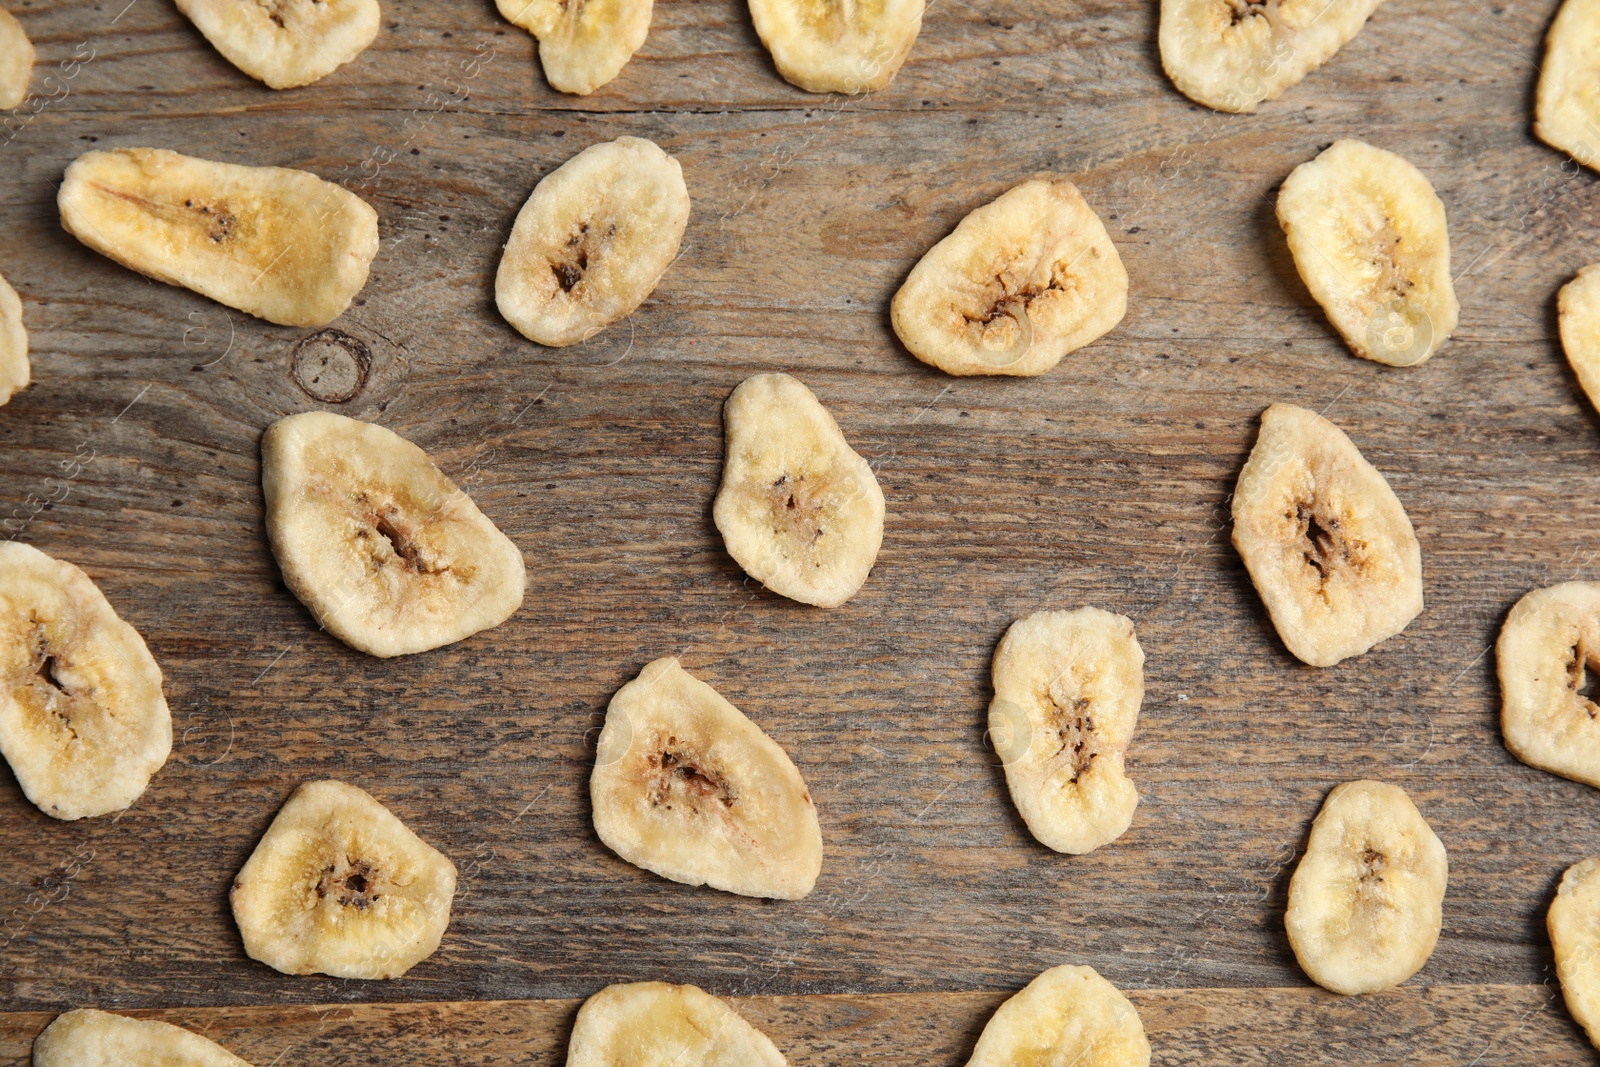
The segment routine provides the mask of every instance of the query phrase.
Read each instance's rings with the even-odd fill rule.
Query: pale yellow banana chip
[[[922,258],[891,301],[892,326],[909,351],[923,361],[954,375],[1039,375],[1052,368],[1065,356],[1102,336],[1120,322],[1127,307],[1128,275],[1101,221],[1071,182],[1035,180],[1021,184],[972,212]]]
[[[1550,28],[1536,94],[1535,133],[1548,144],[1565,152],[1584,165],[1600,171],[1600,0],[1565,0]]]
[[[1262,102],[1274,99],[1322,65],[1358,33],[1383,0],[1161,0],[1159,42],[1162,65],[1177,88],[1190,99],[1213,109],[1230,112],[1252,112]]]
[[[1143,654],[1129,618],[1094,608],[1038,613],[1013,623],[995,650],[992,672],[995,695],[989,710],[989,736],[1004,764],[1011,796],[1029,829],[1040,842],[1060,852],[1080,855],[1117,839],[1130,825],[1139,797],[1125,770],[1124,754],[1134,732],[1143,695]]]
[[[1573,1018],[1584,1028],[1592,1044],[1600,1049],[1600,875],[1600,857],[1583,860],[1569,867],[1563,875],[1556,896],[1547,913],[1547,927],[1563,997]]]
[[[1590,402],[1600,410],[1600,263],[1582,268],[1576,277],[1562,288],[1558,297],[1558,324],[1564,352]]]
[[[60,1014],[33,1042],[32,1067],[251,1067],[247,1062],[216,1043],[192,1031],[157,1020],[137,1019],[91,1009],[77,1009]]]
[[[21,24],[7,11],[0,9],[0,109],[7,110],[18,108],[27,97],[32,67],[35,59],[35,51]]]
[[[1290,944],[1303,970],[1316,983],[1338,994],[1362,994],[1394,988],[1420,970],[1435,949],[1442,923],[1442,904],[1449,872],[1445,848],[1402,788],[1376,781],[1357,781],[1339,785],[1330,792],[1312,828],[1307,850],[1291,878],[1285,924]]]
[[[1281,185],[1276,212],[1302,280],[1355,355],[1393,366],[1412,366],[1427,360],[1456,327],[1459,309],[1450,272],[1450,248],[1444,207],[1425,176],[1401,156],[1356,140],[1339,140],[1313,160],[1298,166]]]
[[[229,898],[248,955],[286,974],[318,973],[353,979],[397,978],[436,951],[448,924],[457,875],[452,861],[422,840],[373,797],[357,787],[329,779],[303,783],[284,804],[235,880]]]
[[[649,140],[625,137],[588,147],[541,180],[517,216],[496,275],[496,302],[503,316],[523,335],[540,344],[559,347],[580,343],[636,309],[649,296],[676,255],[689,217],[690,201],[678,162]]]
[[[729,554],[750,575],[781,596],[823,607],[836,607],[855,594],[866,580],[881,544],[885,509],[884,498],[869,464],[849,447],[832,416],[800,381],[785,374],[761,374],[743,381],[724,404],[725,455],[722,481],[712,515]]]
[[[503,622],[521,605],[526,576],[520,550],[436,467],[423,450],[385,428],[325,412],[309,412],[283,418],[269,427],[262,442],[262,477],[270,542],[288,587],[330,633],[362,652],[384,657],[420,652],[446,645]]]
[[[602,842],[627,861],[672,880],[757,897],[799,899],[811,891],[821,868],[822,842],[817,816],[805,782],[783,749],[710,686],[685,672],[676,658],[666,657],[652,662],[612,698],[599,740],[590,786],[595,829]]]
[[[785,1067],[786,1061],[769,1039],[720,1000],[691,985],[646,982],[611,985],[590,997],[580,1009],[570,1038],[566,1067]]]
[[[276,90],[312,84],[359,55],[377,36],[381,14],[378,0],[176,0],[177,6],[225,58],[240,70]]]
[[[996,1010],[979,1038],[966,1067],[1148,1067],[1152,1053],[1138,1012],[1122,993],[1090,967],[1065,965],[1046,970]]]
[[[31,366],[28,354],[28,338],[22,319],[22,306],[17,293],[4,278],[0,276],[0,404],[7,402],[13,395],[27,386],[31,380]]]
[[[1343,432],[1313,411],[1287,404],[1274,404],[1262,414],[1259,438],[1238,479],[1232,502],[1233,540],[1286,648],[1311,666],[1330,666],[1402,631],[1423,607],[1420,548],[1406,512],[1381,474],[1371,466]]]
[[[888,84],[903,65],[919,33],[926,0],[749,0],[751,15],[759,37],[770,52],[780,75],[791,84],[812,93],[856,93],[878,89]]]
[[[63,228],[94,250],[153,279],[185,287],[227,305],[278,324],[321,327],[341,314],[366,282],[369,266],[378,249],[377,214],[369,205],[343,188],[300,170],[213,162],[155,148],[85,152],[68,167],[57,197]]]
[[[651,24],[653,0],[495,0],[502,16],[538,39],[540,61],[549,84],[558,91],[579,95],[588,95],[614,79],[646,39]]]
[[[1502,693],[1502,731],[1506,747],[1526,764],[1600,788],[1600,707],[1590,694],[1600,674],[1600,582],[1568,582],[1532,591],[1521,598],[1508,615],[1497,644],[1497,664]]]
[[[172,746],[171,716],[162,692],[162,674],[138,632],[118,617],[99,589],[80,569],[19,542],[0,542],[0,748],[28,799],[53,818],[72,820],[118,811],[132,805],[165,762]]]

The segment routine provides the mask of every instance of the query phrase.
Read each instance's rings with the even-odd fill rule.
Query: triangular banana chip
[[[1571,155],[1579,163],[1600,171],[1600,0],[1565,0],[1550,28],[1535,101],[1535,133],[1546,143]]]
[[[1439,937],[1448,870],[1445,848],[1402,788],[1376,781],[1355,781],[1333,788],[1314,822],[1306,851],[1291,879],[1285,922],[1290,944],[1303,970],[1316,983],[1338,994],[1363,994],[1394,988],[1419,971],[1431,955]]]
[[[368,268],[378,249],[377,213],[355,194],[304,171],[213,162],[158,149],[119,149],[84,153],[68,167],[57,197],[63,227],[87,246],[129,268],[166,283],[183,286],[226,305],[281,325],[324,327],[345,310],[367,280]]]
[[[323,780],[303,783],[285,803],[233,883],[229,899],[248,955],[286,974],[321,974],[354,979],[397,978],[436,951],[448,924],[457,875],[452,861],[422,840],[367,792],[342,782]]]
[[[294,88],[315,82],[360,54],[377,36],[381,14],[378,0],[271,0],[270,4],[253,0],[176,0],[177,6],[225,58],[243,72],[274,89]]]
[[[778,594],[812,605],[834,608],[855,594],[867,578],[881,544],[885,511],[884,498],[869,464],[849,447],[831,414],[801,382],[785,374],[761,374],[743,381],[725,403],[725,455],[722,481],[712,514],[730,555],[750,575]]]
[[[27,386],[31,380],[31,366],[28,355],[28,338],[22,319],[22,308],[19,296],[4,278],[0,276],[0,404],[7,402],[14,394]]]
[[[1600,677],[1600,582],[1567,582],[1529,592],[1510,611],[1497,642],[1498,674],[1502,691],[1502,732],[1507,749],[1528,765],[1600,788],[1600,708],[1590,694],[1594,674]]]
[[[251,1067],[247,1062],[216,1043],[192,1031],[157,1020],[138,1019],[91,1009],[77,1009],[60,1014],[33,1042],[32,1067]]]
[[[880,89],[891,81],[905,61],[919,33],[925,4],[922,0],[748,0],[756,32],[769,51],[781,76],[796,87],[815,93],[856,93]]]
[[[1039,612],[1012,624],[996,649],[992,670],[995,697],[989,708],[989,736],[1003,760],[1011,796],[1029,829],[1040,842],[1060,852],[1080,855],[1117,839],[1130,825],[1139,797],[1124,768],[1124,754],[1134,732],[1143,695],[1143,653],[1129,618],[1092,607],[1073,611]]]
[[[1571,1015],[1585,1030],[1592,1044],[1600,1049],[1600,857],[1583,860],[1569,867],[1563,875],[1556,895],[1547,912],[1547,927],[1563,997]]]
[[[504,621],[518,608],[524,595],[525,571],[520,550],[438,469],[422,449],[383,427],[324,412],[308,412],[280,419],[262,437],[262,475],[269,539],[286,584],[329,632],[358,650],[384,657],[420,652],[450,644]]]
[[[46,814],[66,821],[124,810],[138,798],[169,755],[172,743],[171,716],[162,692],[162,674],[138,632],[118,616],[97,587],[80,569],[17,541],[0,542],[0,748],[26,796]]]
[[[1600,410],[1600,263],[1582,268],[1576,277],[1562,288],[1558,297],[1558,325],[1564,352],[1591,404]]]
[[[921,259],[891,301],[892,326],[909,351],[923,361],[954,375],[992,374],[1030,376],[1047,372],[1068,354],[1102,336],[1120,322],[1126,310],[1128,275],[1101,221],[1071,182],[1035,180],[1016,186],[988,204],[975,209]]]
[[[1301,278],[1352,351],[1359,356],[1393,366],[1412,366],[1427,360],[1456,327],[1459,309],[1450,272],[1450,248],[1444,207],[1425,176],[1401,156],[1355,140],[1339,140],[1313,160],[1298,166],[1281,185],[1276,211]]]
[[[585,1001],[578,1014],[570,1041],[566,1067],[786,1067],[785,1059],[768,1038],[720,1000],[694,986],[647,982],[608,986]]]
[[[822,840],[816,812],[803,779],[782,748],[710,686],[687,673],[673,656],[653,661],[613,696],[599,740],[590,786],[594,824],[601,841],[627,861],[672,880],[755,897],[798,899],[811,892],[821,867]]]
[[[31,71],[35,58],[35,51],[22,26],[9,12],[0,8],[0,109],[8,110],[18,108],[27,97]]]
[[[1296,657],[1313,666],[1330,666],[1402,631],[1423,607],[1420,547],[1406,512],[1381,474],[1369,464],[1345,434],[1325,418],[1295,405],[1274,404],[1262,414],[1259,438],[1238,479],[1232,500],[1233,540],[1284,644]]]
[[[997,1009],[980,1036],[966,1067],[1018,1067],[1025,1064],[1069,1067],[1148,1067],[1152,1053],[1138,1012],[1122,993],[1089,966],[1060,965],[1045,971]]]
[[[588,147],[541,180],[517,216],[496,275],[496,303],[503,316],[523,335],[541,344],[559,347],[584,342],[609,324],[632,313],[649,296],[676,255],[689,217],[690,201],[678,162],[649,140],[627,137]]]
[[[502,16],[538,39],[540,61],[549,84],[558,91],[578,95],[588,95],[614,79],[646,39],[651,24],[653,0],[495,0]]]
[[[1159,48],[1164,69],[1180,92],[1196,102],[1219,111],[1253,112],[1258,104],[1275,98],[1323,64],[1358,33],[1383,0],[1161,0]]]

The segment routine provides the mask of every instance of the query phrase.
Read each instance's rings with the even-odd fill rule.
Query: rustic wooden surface
[[[664,0],[647,45],[614,84],[581,101],[545,88],[527,35],[501,22],[489,2],[387,3],[383,33],[367,54],[315,87],[274,94],[230,68],[165,0],[19,0],[12,7],[37,45],[37,110],[0,149],[0,269],[22,294],[37,383],[0,410],[0,512],[10,533],[86,568],[163,664],[178,738],[171,762],[123,817],[56,824],[31,807],[0,768],[0,1007],[0,1062],[23,1062],[31,1033],[60,1008],[161,1009],[215,1032],[257,1063],[393,1061],[552,1062],[575,999],[615,980],[675,979],[739,997],[797,1062],[959,1063],[998,997],[1058,962],[1090,963],[1138,1000],[1163,1063],[1584,1063],[1593,1055],[1556,995],[1542,915],[1562,869],[1600,849],[1597,793],[1516,763],[1499,743],[1491,644],[1508,607],[1533,585],[1600,574],[1600,430],[1555,342],[1554,293],[1596,250],[1600,182],[1529,136],[1539,42],[1556,4],[1392,0],[1328,66],[1254,116],[1212,115],[1170,88],[1155,57],[1155,2],[933,3],[912,59],[889,89],[863,98],[809,97],[778,80],[738,0]],[[320,632],[281,584],[263,537],[257,438],[275,417],[318,406],[383,423],[424,446],[528,554],[525,606],[497,631],[399,662],[368,659]],[[359,304],[334,325],[370,363],[358,390],[339,350],[124,271],[61,232],[52,200],[63,167],[87,147],[142,146],[312,170],[363,194],[381,213],[382,248]],[[674,652],[790,750],[817,798],[828,851],[816,893],[798,904],[753,901],[663,882],[611,856],[591,832],[586,787],[593,739],[609,695],[651,658]],[[1390,478],[1423,542],[1427,608],[1403,635],[1338,668],[1308,669],[1282,650],[1227,539],[1227,496],[1265,405],[1278,399],[1325,410]],[[1111,228],[1132,279],[1129,315],[1114,333],[1038,380],[951,379],[909,357],[888,328],[887,301],[916,258],[975,205],[1041,171],[1071,176]],[[279,804],[301,780],[330,774],[365,786],[458,863],[462,888],[442,950],[403,980],[379,984],[282,976],[244,957],[226,905],[226,888]],[[1129,834],[1090,857],[1051,854],[1021,827],[983,732],[989,655],[1015,616],[1087,603],[1130,614],[1147,654],[1147,696],[1130,764],[1142,801]],[[1397,372],[1349,356],[1297,279],[1270,206],[1286,172],[1343,135],[1399,150],[1430,176],[1449,210],[1463,318],[1455,338],[1426,366]],[[747,374],[782,369],[806,380],[877,469],[889,506],[883,553],[861,595],[828,613],[786,601],[742,580],[708,518],[720,468],[720,401]],[[625,134],[650,136],[681,159],[695,205],[683,254],[641,312],[581,347],[554,352],[523,341],[493,310],[491,278],[509,223],[538,178],[585,145]],[[1309,987],[1289,953],[1280,920],[1290,871],[1326,790],[1361,775],[1404,785],[1448,846],[1452,870],[1439,949],[1403,993],[1341,1002]],[[552,1004],[351,1007],[325,1019],[314,1004],[544,1000]]]

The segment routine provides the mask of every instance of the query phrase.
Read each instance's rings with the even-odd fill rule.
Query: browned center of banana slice
[[[1046,970],[997,1009],[980,1036],[966,1067],[1142,1067],[1150,1064],[1151,1050],[1138,1012],[1122,993],[1090,967],[1065,965]]]
[[[1509,613],[1497,643],[1498,672],[1502,690],[1502,731],[1507,748],[1525,763],[1600,788],[1600,707],[1594,702],[1596,679],[1600,677],[1600,582],[1570,582],[1528,592]]]
[[[109,1064],[118,1067],[251,1067],[248,1063],[223,1047],[194,1032],[161,1021],[133,1018],[91,1009],[77,1009],[61,1014],[36,1038],[33,1047],[33,1067],[92,1067]]]
[[[781,76],[795,86],[811,92],[859,93],[887,86],[903,64],[918,35],[925,5],[924,0],[750,0],[749,6],[756,31],[771,54]]]
[[[645,982],[609,986],[590,997],[579,1011],[569,1045],[567,1067],[785,1067],[786,1061],[769,1039],[720,1000],[691,985]]]
[[[1537,91],[1535,133],[1547,143],[1565,152],[1584,165],[1600,171],[1600,0],[1566,0],[1551,26]]]

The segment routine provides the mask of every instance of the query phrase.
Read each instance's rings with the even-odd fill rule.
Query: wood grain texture
[[[662,2],[648,44],[614,84],[581,101],[546,89],[524,35],[482,2],[387,6],[383,33],[363,57],[313,87],[274,94],[232,70],[165,0],[38,0],[13,7],[38,47],[41,108],[0,151],[0,269],[23,296],[37,383],[0,410],[0,512],[10,533],[85,568],[163,664],[178,737],[172,761],[124,816],[59,825],[33,809],[0,769],[0,1006],[19,1009],[266,1006],[201,1018],[305,1030],[313,1004],[578,998],[611,981],[663,978],[765,997],[799,1063],[854,1058],[853,1011],[877,1021],[887,1063],[922,1039],[957,1063],[996,997],[1058,962],[1089,963],[1138,999],[1154,1032],[1199,1027],[1194,1041],[1162,1038],[1164,1062],[1331,1062],[1473,1062],[1475,1043],[1538,1031],[1538,1062],[1580,1061],[1585,1045],[1553,996],[1543,913],[1564,866],[1600,850],[1596,792],[1517,764],[1499,742],[1491,644],[1508,607],[1533,585],[1600,574],[1600,422],[1580,396],[1555,340],[1554,293],[1595,252],[1600,187],[1528,133],[1537,55],[1555,3],[1392,0],[1332,62],[1255,116],[1212,115],[1170,89],[1155,57],[1155,3],[933,4],[911,60],[888,90],[863,98],[809,97],[778,80],[736,0]],[[321,633],[282,585],[263,538],[257,442],[275,417],[320,406],[385,424],[425,447],[526,552],[531,579],[525,606],[506,625],[453,647],[396,661],[371,660]],[[319,405],[292,374],[304,331],[269,325],[116,267],[61,232],[52,200],[64,166],[85,148],[139,144],[244,163],[300,166],[346,184],[380,210],[382,247],[359,303],[334,326],[370,356],[366,384],[349,402]],[[828,851],[816,893],[798,904],[752,901],[663,882],[611,856],[591,832],[585,784],[608,697],[650,659],[672,653],[788,748],[816,796]],[[1281,399],[1327,412],[1392,482],[1423,544],[1427,608],[1402,636],[1331,670],[1306,668],[1283,651],[1228,541],[1227,500],[1262,408]],[[888,300],[918,256],[974,206],[1040,172],[1068,175],[1107,222],[1132,278],[1129,315],[1117,330],[1038,380],[951,379],[909,357],[888,329]],[[403,980],[375,985],[282,976],[244,957],[226,905],[226,888],[278,806],[301,780],[331,774],[367,788],[459,865],[462,889],[442,950]],[[1087,603],[1131,615],[1146,652],[1147,698],[1129,761],[1142,803],[1126,837],[1084,858],[1050,854],[1020,825],[983,732],[992,647],[1014,617]],[[1463,320],[1430,363],[1402,372],[1351,358],[1299,282],[1271,210],[1277,185],[1294,166],[1344,135],[1400,151],[1431,177],[1449,212]],[[780,370],[806,380],[877,469],[889,506],[883,554],[861,595],[826,613],[780,599],[743,580],[708,518],[721,464],[720,402],[749,373]],[[538,178],[587,144],[625,134],[651,137],[680,159],[695,203],[683,254],[639,313],[577,349],[546,350],[522,340],[495,313],[491,277],[512,219]],[[1451,851],[1444,935],[1428,967],[1393,1001],[1331,1001],[1306,988],[1282,933],[1287,878],[1326,790],[1363,775],[1405,786]],[[352,1008],[390,1028],[398,1059],[421,1062],[398,1029],[407,1018],[534,1012],[547,1056],[566,1004],[551,1008]],[[339,1062],[364,1053],[317,1037]]]

